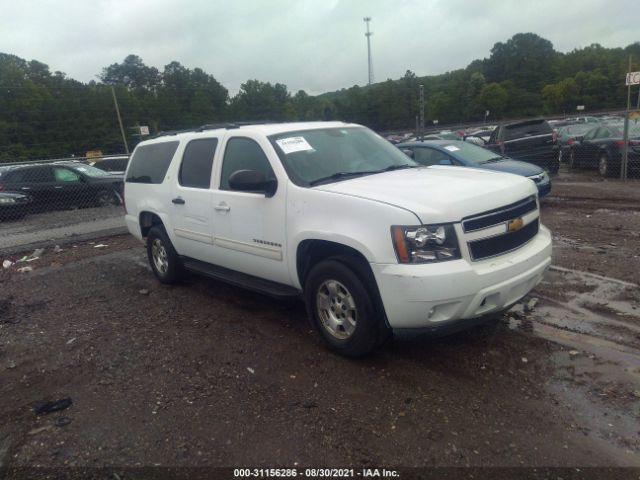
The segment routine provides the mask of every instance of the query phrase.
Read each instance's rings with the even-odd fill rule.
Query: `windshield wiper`
[[[368,175],[386,172],[396,170],[408,168],[415,168],[416,166],[408,164],[402,164],[400,165],[391,165],[382,169],[378,170],[361,171],[347,172],[338,172],[331,175],[313,180],[309,182],[309,186],[314,186],[321,183],[334,181],[336,180],[359,176]]]

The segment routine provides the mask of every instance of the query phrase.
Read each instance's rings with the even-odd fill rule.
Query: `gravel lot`
[[[554,269],[527,299],[497,322],[446,338],[418,337],[396,338],[374,356],[355,361],[335,356],[324,349],[309,328],[301,302],[280,302],[203,278],[192,277],[180,286],[166,287],[156,282],[147,266],[143,247],[127,235],[108,238],[66,246],[57,254],[50,247],[38,260],[28,263],[34,271],[19,274],[13,266],[0,274],[0,466],[295,466],[640,466],[640,293],[640,182],[598,182],[585,178],[561,175],[555,182],[553,196],[543,203],[543,221],[555,233]],[[71,397],[74,405],[62,411],[36,417],[31,409],[33,402]]]

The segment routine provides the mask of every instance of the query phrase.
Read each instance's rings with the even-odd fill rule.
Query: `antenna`
[[[369,29],[369,22],[371,21],[371,17],[364,17],[364,21],[366,24],[367,31],[366,31],[365,35],[367,39],[368,61],[368,85],[371,85],[373,82],[373,75],[372,60],[371,51],[370,38],[373,33]]]

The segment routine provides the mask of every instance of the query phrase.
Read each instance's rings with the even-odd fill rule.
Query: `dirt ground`
[[[562,175],[556,179],[552,196],[543,202],[542,219],[554,234],[554,267],[541,285],[499,321],[449,337],[397,337],[376,354],[361,360],[344,359],[325,350],[307,324],[303,305],[297,301],[281,302],[204,278],[192,277],[177,287],[158,284],[147,267],[144,247],[128,236],[107,238],[88,243],[63,245],[57,254],[51,245],[36,261],[20,263],[0,271],[0,466],[205,466],[262,467],[325,466],[640,466],[640,293],[640,183],[596,182]],[[71,408],[37,417],[32,410],[33,402],[71,397]],[[32,272],[18,273],[17,266],[32,266]]]

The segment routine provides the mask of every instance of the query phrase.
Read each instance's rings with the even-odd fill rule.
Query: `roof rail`
[[[241,122],[231,122],[207,124],[198,127],[179,130],[161,131],[154,135],[148,138],[152,139],[164,136],[169,136],[192,132],[201,132],[209,130],[222,129],[237,129],[244,126],[276,123],[271,121],[245,121]]]

